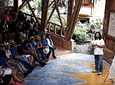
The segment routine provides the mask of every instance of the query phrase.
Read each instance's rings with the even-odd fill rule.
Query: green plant
[[[88,50],[89,53],[92,54],[94,53],[94,46],[93,48],[92,43],[89,43]]]

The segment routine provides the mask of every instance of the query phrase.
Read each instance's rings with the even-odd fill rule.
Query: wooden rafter
[[[50,15],[48,20],[47,21],[46,25],[45,25],[46,27],[49,22],[56,8],[56,6],[55,6],[52,11]],[[58,3],[59,1],[59,0],[56,2]]]
[[[35,18],[37,23],[38,22],[39,23],[36,16],[35,15],[33,10],[30,4],[29,5],[29,1],[27,1],[27,3],[29,7],[32,12],[32,13]]]
[[[53,0],[49,5],[48,7],[50,7],[54,2]]]
[[[24,0],[23,2],[18,9],[21,10],[19,9],[23,8],[23,6],[25,3],[25,2]]]

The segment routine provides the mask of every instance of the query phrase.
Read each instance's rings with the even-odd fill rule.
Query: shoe
[[[52,57],[56,59],[56,56],[54,56]]]
[[[31,69],[31,72],[34,68],[34,65]]]
[[[93,71],[91,72],[93,73],[97,73],[99,71],[95,70]]]
[[[103,72],[98,72],[97,76],[98,75],[101,75],[102,73]]]
[[[45,62],[48,62],[49,60],[50,59],[45,59]]]
[[[24,77],[25,77],[29,74],[26,73],[28,72],[24,73]]]

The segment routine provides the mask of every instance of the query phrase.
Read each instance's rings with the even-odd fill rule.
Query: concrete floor
[[[94,57],[93,55],[89,55],[74,53],[69,53],[70,51],[62,49],[64,48],[59,47],[58,46],[56,51],[57,59],[52,59],[52,57],[45,67],[38,67],[35,69],[34,69],[32,73],[27,76],[24,83],[26,84],[24,85],[113,85],[109,80],[109,78],[114,78],[110,75],[106,81],[105,83],[104,80],[106,77],[109,71],[110,67],[110,65],[104,61],[104,63],[103,74],[98,76],[97,73],[91,73],[92,70],[94,70]]]

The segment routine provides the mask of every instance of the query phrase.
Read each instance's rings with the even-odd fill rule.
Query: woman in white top
[[[101,75],[102,74],[103,66],[103,49],[105,46],[104,40],[101,38],[101,36],[100,32],[96,32],[95,35],[95,40],[93,40],[92,45],[93,47],[94,45],[94,50],[95,64],[95,70],[91,72],[94,73],[98,72],[97,76],[98,75]],[[100,66],[100,67],[99,68],[99,66]]]
[[[55,53],[55,51],[56,47],[55,47],[51,38],[51,35],[49,33],[47,36],[47,40],[49,48],[52,52],[52,57],[55,58],[56,58]]]

